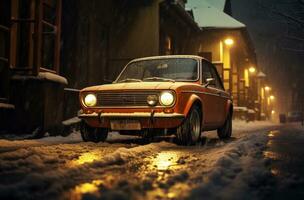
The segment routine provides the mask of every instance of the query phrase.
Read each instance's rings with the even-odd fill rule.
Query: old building
[[[193,0],[188,0],[187,8],[193,10],[194,18],[201,30],[196,37],[197,46],[191,46],[197,50],[197,54],[207,58],[215,64],[223,80],[225,89],[231,93],[233,97],[235,108],[240,107],[253,109],[257,112],[259,112],[258,100],[257,85],[255,77],[257,70],[257,63],[255,50],[245,24],[238,21],[230,16],[231,12],[231,8],[230,1],[222,0],[203,0],[199,1]]]

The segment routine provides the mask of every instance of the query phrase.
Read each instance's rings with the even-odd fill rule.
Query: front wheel
[[[201,110],[198,105],[194,105],[191,109],[188,115],[182,125],[178,127],[176,133],[177,139],[179,144],[184,145],[191,145],[196,143],[199,139],[201,135],[201,119],[202,113],[201,115]]]
[[[229,113],[226,119],[225,123],[222,127],[217,130],[218,136],[221,139],[229,139],[231,137],[232,133],[232,118],[231,113]]]
[[[108,135],[108,129],[102,128],[97,128],[91,127],[84,122],[82,122],[81,128],[80,130],[83,141],[88,142],[93,142],[97,143],[100,142],[104,142],[106,139]]]

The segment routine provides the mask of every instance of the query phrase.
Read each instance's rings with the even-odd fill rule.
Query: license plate
[[[133,120],[114,120],[110,122],[111,126],[111,129],[114,130],[141,130],[141,125],[139,121]]]

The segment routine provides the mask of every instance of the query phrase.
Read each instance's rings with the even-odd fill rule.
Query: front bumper
[[[78,117],[86,121],[90,126],[95,127],[101,127],[110,128],[110,121],[118,119],[137,120],[141,123],[141,126],[143,129],[148,128],[175,128],[179,126],[181,124],[185,117],[183,114],[178,113],[174,113],[152,112],[145,112],[123,113],[99,113],[93,112],[95,113],[86,114],[88,113],[82,113],[78,115]]]
[[[167,114],[165,113],[153,113],[143,112],[140,112],[136,113],[103,113],[97,114],[99,113],[83,114],[79,114],[78,117],[82,119],[91,118],[152,118],[182,118],[186,117],[182,114],[174,113]]]

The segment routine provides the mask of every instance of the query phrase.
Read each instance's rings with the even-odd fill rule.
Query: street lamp
[[[256,68],[252,66],[249,68],[249,72],[253,74],[256,72]]]
[[[225,39],[224,43],[228,46],[232,46],[234,44],[234,40],[230,38],[226,38],[228,39]]]
[[[265,86],[264,90],[265,88],[265,92],[266,90],[267,92],[271,90],[272,89],[268,86]]]
[[[270,97],[270,101],[271,99],[273,101],[275,98],[275,96],[271,95]]]

